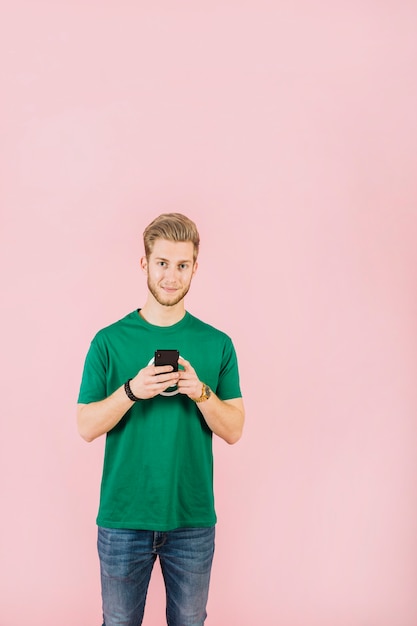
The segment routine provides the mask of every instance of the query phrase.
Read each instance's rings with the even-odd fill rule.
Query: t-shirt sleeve
[[[240,385],[237,357],[234,345],[229,337],[225,342],[223,350],[222,363],[216,393],[221,400],[225,400],[237,398],[242,396]]]
[[[107,397],[107,379],[106,374],[108,362],[107,352],[103,343],[97,335],[92,341],[85,360],[78,400],[79,403],[85,404],[102,400]]]

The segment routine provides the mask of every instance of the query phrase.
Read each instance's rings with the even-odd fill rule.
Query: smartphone
[[[154,364],[155,366],[170,365],[174,368],[173,371],[178,371],[178,366],[179,350],[155,350]]]

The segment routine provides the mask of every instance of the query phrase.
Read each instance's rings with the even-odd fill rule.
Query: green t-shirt
[[[182,527],[211,527],[217,522],[214,508],[212,434],[196,404],[184,394],[169,395],[136,402],[115,427],[107,433],[99,510],[96,524],[106,527],[164,531]],[[237,360],[232,341],[226,334],[199,320],[187,312],[181,321],[169,327],[155,326],[145,321],[136,310],[117,322],[99,331],[92,341],[86,358],[78,401],[84,403],[99,401],[107,397],[153,360],[155,349],[177,349],[182,357],[191,363],[197,374],[223,400],[241,397]]]

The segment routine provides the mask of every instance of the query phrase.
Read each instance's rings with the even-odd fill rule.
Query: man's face
[[[141,260],[142,269],[146,272],[148,288],[150,292],[158,303],[164,306],[173,306],[179,303],[185,296],[188,292],[190,287],[192,278],[197,268],[197,262],[193,262],[193,252],[194,248],[192,242],[173,242],[163,239],[159,239],[154,242],[154,246],[151,254],[148,259],[144,256]]]

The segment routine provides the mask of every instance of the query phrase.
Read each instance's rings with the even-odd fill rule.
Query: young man
[[[77,418],[80,435],[89,442],[106,433],[106,443],[99,510],[97,520],[104,626],[138,626],[142,623],[148,586],[154,562],[159,557],[166,588],[166,613],[168,626],[200,626],[204,624],[214,546],[216,515],[214,507],[212,432],[231,444],[238,441],[242,432],[244,416],[236,355],[231,339],[224,333],[200,321],[185,310],[184,301],[197,267],[199,236],[196,226],[189,218],[177,213],[159,215],[144,231],[145,256],[141,260],[141,267],[147,277],[148,295],[144,306],[97,333],[92,342],[86,358],[79,397]],[[154,365],[154,354],[166,349],[179,351],[178,372],[170,365]]]

